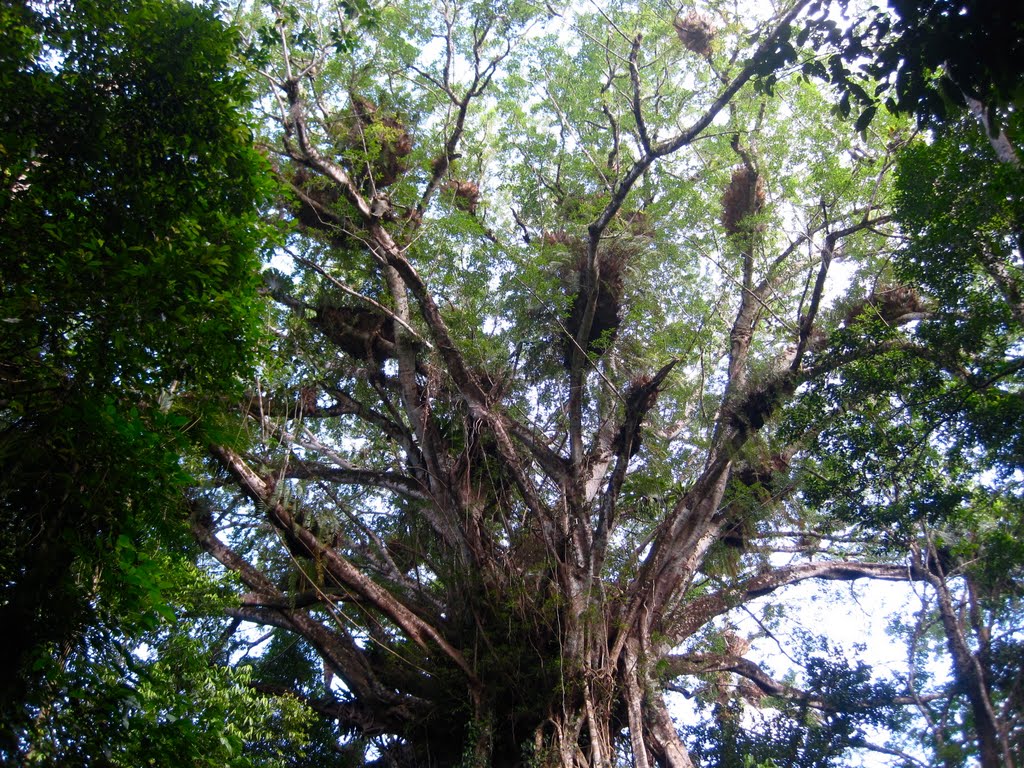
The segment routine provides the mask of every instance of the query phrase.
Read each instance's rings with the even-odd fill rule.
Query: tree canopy
[[[648,3],[273,2],[239,6],[231,20],[237,40],[206,11],[157,0],[99,11],[84,3],[4,11],[4,100],[33,95],[3,126],[5,261],[4,400],[5,609],[32,628],[24,654],[64,641],[42,599],[72,594],[78,623],[113,639],[79,658],[87,681],[28,703],[11,758],[133,764],[193,746],[195,763],[408,766],[836,766],[872,757],[889,765],[1012,766],[1024,761],[1021,330],[1023,319],[1019,74],[1000,57],[1022,47],[1021,20],[1000,6],[894,3],[891,11],[799,1],[744,8],[712,0],[684,9]],[[899,582],[916,601],[891,622],[907,663],[886,669],[841,651],[792,588],[820,583],[833,610]],[[988,49],[975,59],[949,41],[955,13]],[[107,586],[108,572],[157,601],[130,605]],[[268,226],[280,233],[261,277],[255,264]],[[106,737],[84,724],[125,722]]]
[[[240,389],[236,377],[252,370],[265,314],[255,299],[263,235],[256,205],[270,193],[265,168],[241,107],[251,98],[243,78],[228,63],[235,39],[209,10],[175,2],[126,0],[98,5],[90,2],[8,3],[0,10],[0,291],[0,451],[3,462],[0,575],[0,620],[8,630],[0,690],[4,749],[13,749],[13,725],[32,715],[22,706],[47,707],[47,682],[55,682],[87,627],[149,625],[158,611],[173,617],[160,585],[172,581],[151,546],[180,547],[187,531],[174,511],[191,479],[183,459],[217,430],[206,400]]]

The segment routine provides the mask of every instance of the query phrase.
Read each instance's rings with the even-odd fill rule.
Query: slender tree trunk
[[[955,676],[963,687],[970,703],[979,745],[979,761],[982,768],[1014,768],[1014,760],[1004,740],[1000,738],[1001,730],[998,716],[993,706],[981,661],[972,651],[966,639],[964,628],[945,579],[940,575],[930,573],[927,580],[936,591],[939,611],[948,647],[952,657]],[[931,545],[928,559],[937,560],[938,554]]]

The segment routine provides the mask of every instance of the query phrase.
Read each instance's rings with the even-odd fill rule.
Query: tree
[[[951,660],[952,673],[948,688],[935,707],[920,702],[936,762],[957,766],[974,753],[974,736],[981,765],[1012,765],[1020,761],[1020,664],[1007,660],[1017,658],[1020,575],[1019,525],[1020,418],[1017,338],[1022,320],[1020,258],[1022,231],[1020,156],[1020,68],[1007,65],[1006,54],[1024,45],[1024,21],[1018,9],[973,2],[957,6],[941,2],[894,3],[895,19],[873,9],[845,36],[826,21],[818,27],[844,50],[828,61],[833,82],[838,83],[848,109],[851,96],[864,107],[857,126],[868,125],[877,108],[849,68],[859,57],[872,59],[863,71],[881,81],[873,96],[889,94],[885,105],[892,111],[913,112],[921,123],[935,126],[931,142],[915,144],[900,157],[896,217],[908,238],[895,263],[904,280],[923,287],[937,299],[935,313],[921,329],[921,341],[930,347],[936,370],[905,405],[918,425],[915,446],[939,439],[947,449],[923,460],[927,480],[906,497],[927,500],[903,507],[916,515],[900,523],[918,528],[918,541],[911,545],[916,563],[929,564],[931,592],[921,593],[922,607],[916,621],[906,623],[913,678],[928,657],[928,630],[939,635]],[[965,106],[983,132],[964,122]],[[958,742],[956,720],[967,725]]]
[[[961,765],[973,756],[983,765],[1012,765],[1020,762],[1020,664],[1007,660],[1017,658],[1020,583],[1019,435],[1021,431],[1019,361],[1022,214],[1020,160],[1019,71],[1001,66],[992,53],[1021,44],[1021,22],[1015,13],[971,3],[962,10],[962,37],[953,45],[951,25],[961,23],[944,3],[899,6],[898,34],[887,37],[888,25],[874,26],[883,42],[868,72],[890,79],[900,100],[889,99],[889,108],[915,112],[921,121],[936,123],[928,142],[916,142],[900,152],[894,214],[906,238],[894,261],[901,282],[921,287],[932,299],[931,313],[916,333],[931,358],[927,369],[912,372],[912,359],[922,353],[901,351],[891,365],[907,372],[889,383],[873,366],[856,373],[837,387],[829,397],[835,403],[869,393],[900,397],[904,437],[894,435],[886,418],[857,425],[858,436],[839,428],[830,436],[828,464],[850,478],[843,486],[854,503],[841,505],[840,517],[866,519],[891,531],[897,525],[899,547],[909,541],[914,562],[930,570],[917,619],[903,623],[909,645],[911,682],[935,656],[928,643],[938,637],[951,663],[951,677],[935,703],[920,702],[935,763]],[[903,445],[898,455],[869,467],[848,449],[869,444]],[[877,497],[889,495],[890,505],[880,517]],[[893,458],[911,470],[901,472]]]
[[[59,670],[48,668],[32,698],[34,718],[17,731],[19,751],[4,752],[5,764],[40,766],[92,765],[133,767],[139,765],[249,768],[253,766],[278,766],[313,757],[303,747],[315,730],[310,711],[292,698],[272,694],[251,684],[251,670],[216,663],[222,650],[205,614],[228,606],[224,589],[195,571],[195,567],[165,552],[157,557],[142,555],[125,536],[115,544],[116,559],[126,561],[123,580],[131,590],[141,575],[160,591],[160,610],[176,609],[171,620],[158,620],[152,608],[127,610],[105,591],[94,598],[100,607],[62,653]],[[148,549],[160,543],[150,539]]]
[[[237,427],[212,438],[208,476],[187,496],[193,535],[236,598],[219,625],[189,626],[190,639],[259,693],[285,694],[323,717],[312,751],[322,765],[694,765],[835,765],[853,750],[873,749],[907,765],[919,759],[907,738],[876,744],[873,728],[906,724],[913,706],[939,759],[1017,760],[1019,698],[1017,501],[1019,321],[1012,302],[1020,270],[1013,165],[988,202],[937,228],[973,167],[920,148],[902,119],[880,112],[851,126],[830,116],[844,110],[810,80],[781,76],[794,56],[816,57],[796,30],[809,3],[796,1],[759,20],[720,3],[674,16],[628,2],[594,10],[511,3],[439,3],[267,5],[249,13],[244,57],[264,82],[262,139],[281,188],[270,214],[293,227],[264,288],[277,307],[252,392],[224,413]],[[919,623],[906,622],[919,660],[933,603],[954,662],[954,686],[925,688],[920,672],[881,680],[863,663],[846,663],[808,627],[801,675],[773,676],[751,651],[786,607],[785,587],[810,580],[843,584],[860,580],[916,583],[930,602]],[[958,179],[933,196],[946,207],[922,209],[919,189],[936,169]],[[675,723],[670,700],[680,692],[693,697],[700,723]],[[973,559],[982,551],[1010,575],[999,582]],[[744,610],[761,622],[754,638],[731,623]],[[849,265],[850,288],[837,291],[836,265]],[[194,691],[202,676],[189,666],[180,690]],[[766,713],[760,732],[744,722],[755,707]],[[979,243],[965,259],[950,238]]]
[[[174,614],[161,592],[162,567],[154,548],[181,553],[189,539],[179,500],[191,481],[184,458],[216,432],[209,401],[232,390],[251,364],[265,313],[257,294],[263,232],[256,207],[269,191],[266,165],[254,149],[242,108],[250,96],[244,81],[228,64],[234,37],[208,10],[175,2],[126,0],[112,3],[7,3],[0,11],[0,265],[0,432],[2,526],[0,608],[8,656],[0,674],[0,752],[14,762],[22,751],[25,723],[44,719],[62,671],[104,656],[85,639],[111,633],[128,638]]]
[[[911,653],[924,658],[928,625],[939,627],[953,670],[949,693],[928,719],[933,729],[949,728],[956,712],[977,733],[981,765],[1015,765],[1021,753],[1021,672],[1018,630],[1021,591],[1020,506],[1020,363],[1015,349],[1022,321],[1019,258],[1022,229],[1022,179],[1018,164],[994,147],[975,125],[950,124],[929,143],[920,143],[904,153],[900,163],[896,212],[909,239],[896,260],[902,274],[938,298],[940,308],[920,331],[921,341],[929,347],[941,373],[906,402],[909,409],[928,416],[929,431],[920,436],[943,442],[942,463],[925,458],[926,480],[915,494],[917,541],[912,547],[916,561],[929,567],[931,590],[922,594],[922,609],[916,622],[909,622]],[[958,752],[972,754],[970,733],[963,740],[969,745],[949,747],[949,734],[937,734],[936,757],[953,766]],[[973,351],[967,360],[960,350]]]
[[[831,104],[812,83],[778,78],[772,95],[751,86],[789,58],[801,2],[757,22],[717,5],[671,18],[625,4],[590,12],[513,3],[490,6],[407,3],[360,16],[359,9],[275,4],[253,13],[248,54],[268,85],[266,150],[284,187],[276,210],[296,226],[285,252],[295,267],[269,275],[267,289],[280,307],[274,352],[247,406],[248,441],[212,447],[221,474],[193,502],[193,530],[206,551],[243,586],[231,616],[300,640],[287,687],[335,725],[339,750],[371,764],[692,765],[664,696],[690,678],[727,719],[742,698],[777,702],[783,739],[757,759],[799,760],[795,745],[829,744],[828,760],[869,744],[867,728],[895,706],[923,701],[913,683],[870,681],[862,669],[812,659],[806,688],[773,678],[747,656],[749,641],[727,629],[728,612],[801,581],[914,580],[942,592],[948,582],[917,536],[922,507],[944,487],[935,479],[967,451],[946,450],[938,418],[898,402],[926,385],[957,403],[966,392],[1017,403],[992,380],[951,376],[951,359],[968,368],[1017,354],[1018,324],[1000,326],[1001,345],[977,349],[966,336],[949,335],[941,354],[927,333],[956,314],[933,282],[913,283],[895,259],[899,233],[890,214],[891,170],[911,131],[880,113],[869,127],[827,121]],[[842,259],[854,269],[849,297],[830,297],[830,270]],[[980,460],[963,465],[954,477],[977,488]],[[1014,270],[1012,249],[992,258]],[[921,459],[902,458],[922,438]],[[992,426],[975,422],[994,448]]]

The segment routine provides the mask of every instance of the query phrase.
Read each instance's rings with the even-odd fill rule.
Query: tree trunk
[[[993,706],[983,664],[971,649],[967,641],[967,628],[964,624],[963,612],[958,610],[944,575],[930,572],[927,579],[936,592],[940,617],[953,663],[954,675],[964,690],[970,703],[979,747],[979,760],[982,768],[1014,768],[1014,759],[1002,734],[999,718]],[[929,544],[928,559],[937,563],[939,556],[934,545]]]

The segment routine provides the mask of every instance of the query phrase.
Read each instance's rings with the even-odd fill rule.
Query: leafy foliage
[[[1017,5],[979,0],[952,3],[947,0],[896,0],[882,8],[876,5],[864,6],[844,0],[820,2],[811,3],[805,26],[761,65],[762,85],[770,90],[778,78],[778,70],[788,63],[798,63],[803,75],[831,82],[841,96],[835,108],[844,118],[857,112],[856,131],[865,131],[883,105],[889,112],[915,115],[921,125],[941,126],[957,118],[966,106],[986,114],[986,122],[994,137],[1005,123],[1013,120],[1024,82],[1014,62],[1024,49],[1024,16]],[[812,49],[803,48],[810,40]]]
[[[840,658],[812,655],[805,660],[806,686],[820,700],[814,710],[806,703],[787,704],[776,710],[766,707],[762,720],[752,727],[743,723],[744,706],[736,701],[714,705],[714,715],[709,725],[690,729],[695,755],[701,765],[710,768],[748,768],[755,766],[778,768],[827,767],[845,765],[850,748],[862,745],[869,729],[881,727],[898,727],[901,717],[897,710],[877,706],[878,702],[893,701],[898,691],[890,682],[873,680],[873,670],[863,662],[851,667]]]
[[[0,433],[2,529],[0,612],[5,626],[16,626],[2,679],[4,727],[18,722],[27,692],[44,688],[27,682],[57,671],[44,660],[65,655],[81,629],[109,609],[101,604],[112,600],[126,628],[148,623],[153,610],[169,611],[148,561],[126,556],[135,539],[180,549],[186,529],[176,508],[188,479],[182,454],[210,435],[204,425],[205,398],[233,390],[235,377],[251,367],[264,316],[256,292],[264,229],[257,224],[256,204],[268,192],[265,172],[239,108],[249,95],[244,82],[228,65],[234,37],[208,11],[194,5],[160,2],[5,4],[0,11],[3,63],[0,79],[0,246],[5,254],[0,270]],[[3,748],[15,749],[8,730]]]

